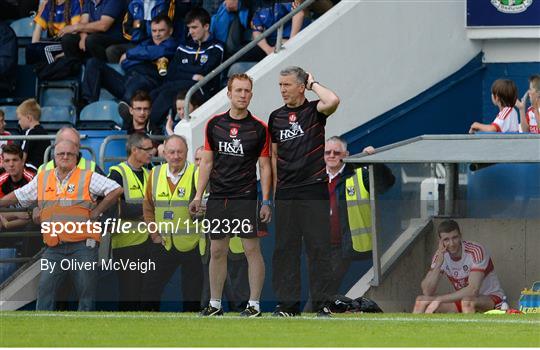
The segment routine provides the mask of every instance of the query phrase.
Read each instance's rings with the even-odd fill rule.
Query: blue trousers
[[[92,311],[95,307],[95,301],[98,270],[98,246],[91,248],[86,246],[86,241],[81,242],[65,243],[52,247],[48,247],[45,251],[41,259],[41,266],[42,266],[39,283],[36,310],[47,310],[51,311],[55,309],[56,295],[58,291],[62,286],[66,276],[70,275],[79,299],[78,306],[78,311]],[[49,267],[54,263],[54,268],[45,268],[44,262],[47,262]],[[84,263],[91,263],[84,266],[80,266]]]

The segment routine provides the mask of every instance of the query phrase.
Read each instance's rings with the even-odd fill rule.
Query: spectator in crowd
[[[529,77],[529,88],[521,100],[516,101],[516,106],[520,112],[520,125],[523,133],[532,133],[536,134],[540,133],[538,126],[538,122],[540,119],[540,75],[533,75]],[[528,96],[529,97],[531,105],[527,110],[526,106]]]
[[[343,278],[349,269],[352,260],[370,259],[372,247],[371,236],[371,228],[370,187],[368,167],[360,167],[356,168],[350,163],[344,163],[343,159],[349,155],[346,141],[338,136],[334,136],[326,140],[324,158],[329,179],[328,186],[330,201],[330,210],[331,278],[329,290],[330,295],[338,294]],[[389,168],[382,164],[375,164],[377,177],[375,187],[378,193],[383,193],[394,184],[395,178]],[[364,153],[371,154],[375,153],[375,149],[369,146],[363,149]]]
[[[124,0],[86,0],[84,4],[81,19],[79,23],[68,25],[59,30],[58,35],[61,39],[62,48],[66,57],[74,57],[82,60],[88,54],[93,57],[106,61],[106,48],[114,44],[124,43],[121,30],[121,20],[125,12],[125,5]]]
[[[176,114],[174,119],[169,113],[165,127],[166,135],[169,136],[175,134],[183,136],[189,145],[191,142],[191,128],[184,114],[185,97],[187,92],[183,90],[178,93],[175,100]],[[189,113],[191,113],[203,103],[199,93],[196,92],[190,100],[189,107]],[[163,157],[163,146],[162,144],[158,146],[158,153],[159,157]],[[192,156],[188,149],[188,160]],[[178,123],[174,124],[174,123],[178,118]]]
[[[144,222],[155,223],[160,227],[160,232],[150,232],[151,242],[149,253],[149,258],[156,263],[156,270],[147,272],[143,284],[143,310],[148,311],[159,311],[160,305],[159,301],[164,287],[178,267],[182,266],[181,276],[183,307],[183,312],[195,312],[200,310],[201,295],[203,280],[202,266],[198,248],[200,235],[190,218],[187,203],[195,195],[195,184],[194,180],[195,166],[186,160],[188,146],[184,138],[177,135],[171,135],[164,141],[164,154],[166,163],[153,168],[149,176],[143,203]],[[170,227],[165,223],[171,223]]]
[[[249,19],[250,15],[249,9],[242,0],[224,0],[217,10],[217,12],[212,16],[210,30],[211,34],[218,40],[224,43],[226,56],[231,56],[243,46],[245,33],[250,27]]]
[[[26,62],[30,64],[45,63],[50,64],[63,55],[62,46],[58,40],[58,35],[61,29],[68,25],[74,25],[80,22],[82,12],[79,0],[48,0],[43,7],[41,6],[39,12],[34,19],[35,25],[32,37],[32,42],[26,49]],[[41,40],[43,30],[47,32],[46,40]]]
[[[519,132],[518,112],[513,107],[515,106],[517,99],[517,88],[515,84],[512,80],[502,79],[498,79],[492,84],[491,91],[491,95],[492,103],[500,109],[494,121],[490,124],[484,124],[477,122],[473,123],[470,128],[469,133],[484,132]]]
[[[167,64],[174,54],[177,45],[172,36],[172,22],[165,14],[154,18],[151,23],[152,37],[145,40],[136,46],[130,49],[120,57],[120,64],[125,74],[120,73],[98,58],[90,58],[86,64],[86,71],[82,86],[82,94],[83,104],[91,103],[99,100],[100,90],[104,87],[120,100],[129,101],[137,90],[151,91],[159,86],[167,73]]]
[[[15,82],[17,69],[18,55],[17,37],[12,28],[4,21],[0,21],[0,97],[8,97],[15,89]]]
[[[144,191],[147,181],[149,172],[146,168],[150,163],[154,149],[152,141],[146,134],[136,133],[129,136],[126,145],[128,160],[110,168],[110,172],[108,177],[123,187],[123,194],[114,213],[113,217],[120,218],[124,221],[132,223],[132,231],[126,232],[114,233],[111,238],[114,259],[118,261],[125,261],[148,260],[148,252],[150,241],[147,231],[137,231],[138,224],[144,221],[142,206]],[[118,270],[119,300],[119,311],[141,311],[143,273],[139,270],[127,270]]]
[[[40,123],[41,109],[39,105],[35,99],[27,99],[18,106],[16,110],[17,117],[20,127],[25,133],[26,136],[32,136],[47,135],[46,131]],[[50,141],[46,140],[24,140],[21,147],[24,153],[23,162],[30,166],[36,170],[43,162],[45,149],[50,145]]]
[[[175,106],[176,114],[174,120],[171,115],[168,115],[167,120],[166,127],[166,131],[169,136],[175,133],[176,127],[179,124],[187,123],[188,122],[185,116],[184,110],[185,106],[185,98],[188,91],[182,90],[176,95],[175,102]],[[189,104],[189,109],[188,114],[190,114],[203,104],[202,97],[197,91],[191,97]]]
[[[175,5],[175,1],[165,0],[129,0],[126,13],[122,22],[122,31],[124,38],[129,42],[122,44],[117,44],[109,46],[106,51],[109,62],[113,63],[117,63],[126,51],[133,48],[140,43],[148,39],[152,38],[151,22],[156,18],[165,16],[170,19],[171,29],[171,35],[173,27],[172,22],[174,15]]]
[[[209,32],[210,22],[210,16],[207,11],[201,8],[195,8],[186,15],[186,21],[190,36],[185,44],[180,44],[168,68],[168,72],[163,85],[155,89],[151,92],[151,96],[154,103],[154,107],[151,114],[151,119],[154,124],[161,126],[165,123],[167,113],[171,107],[172,102],[179,91],[188,89],[221,64],[223,57],[223,48],[221,43],[213,38]],[[206,98],[218,89],[219,83],[219,76],[202,89]]]
[[[80,148],[80,135],[76,128],[70,127],[62,127],[57,133],[55,139],[55,145],[64,140],[70,141],[75,144]],[[103,175],[103,171],[99,168],[93,160],[88,160],[82,157],[82,155],[79,151],[77,158],[77,167],[83,170],[91,170],[96,172],[101,175]],[[53,159],[38,168],[38,172],[42,171],[43,169],[48,170],[54,169],[56,165],[54,157]]]
[[[129,106],[122,102],[120,107],[119,105],[120,114],[124,119],[123,130],[126,130],[128,135],[135,133],[143,133],[149,135],[161,135],[161,129],[156,127],[149,118],[152,108],[152,101],[148,93],[144,91],[136,91],[132,97]]]
[[[251,24],[253,40],[255,39],[277,22],[293,10],[293,2],[287,3],[276,2],[273,6],[261,8],[254,13]],[[275,48],[277,37],[277,32],[274,32],[266,38],[262,40],[251,50],[240,59],[243,61],[259,61],[268,55],[272,54]],[[304,11],[300,11],[283,27],[283,36],[284,42],[288,39],[293,38],[307,23],[304,22],[305,16]]]
[[[280,91],[285,105],[271,113],[269,120],[269,131],[272,138],[272,159],[276,206],[276,240],[273,258],[273,286],[278,302],[274,315],[280,317],[296,316],[300,314],[300,265],[303,241],[309,258],[310,293],[314,310],[321,316],[328,316],[330,312],[323,304],[326,300],[330,280],[331,268],[329,207],[328,178],[324,161],[325,128],[326,120],[338,107],[340,100],[336,94],[322,85],[300,67],[288,67],[280,72]],[[309,102],[305,97],[306,89],[314,92],[321,99]]]
[[[9,136],[12,134],[11,133],[5,130],[6,123],[5,120],[5,115],[4,111],[0,109],[0,136]],[[0,168],[2,168],[3,167],[2,162],[2,146],[9,144],[12,144],[12,141],[4,140],[0,140]]]
[[[77,168],[77,156],[80,147],[72,142],[65,140],[58,143],[55,148],[55,154],[56,168],[40,172],[35,178],[26,185],[5,196],[0,201],[0,205],[4,206],[18,203],[24,207],[28,207],[36,202],[39,209],[39,222],[50,222],[67,223],[65,217],[69,216],[72,221],[80,221],[95,220],[111,205],[117,200],[122,193],[122,189],[117,183],[91,171]],[[38,290],[36,310],[55,310],[56,294],[66,274],[70,274],[78,292],[79,302],[78,311],[90,311],[94,309],[97,277],[97,268],[91,269],[79,269],[65,270],[60,267],[60,262],[64,259],[75,259],[80,263],[89,263],[93,266],[97,266],[99,241],[101,236],[99,232],[89,230],[88,226],[83,226],[81,232],[74,233],[63,228],[52,230],[42,229],[43,240],[47,247],[41,259],[47,263],[47,268],[41,271]],[[99,204],[95,205],[96,197],[105,197]],[[54,191],[47,190],[50,188],[58,189]]]
[[[267,224],[271,219],[271,203],[270,199],[271,177],[271,165],[269,157],[270,138],[266,124],[254,117],[248,109],[252,96],[253,81],[247,74],[235,74],[230,77],[227,86],[227,95],[230,101],[230,110],[214,117],[206,124],[205,147],[201,160],[197,186],[197,192],[190,206],[191,215],[199,213],[204,192],[208,183],[210,187],[210,194],[206,208],[206,218],[211,222],[247,222],[248,226],[241,229],[235,234],[225,228],[210,230],[210,262],[209,266],[210,294],[209,304],[201,312],[201,316],[216,316],[224,314],[221,302],[224,284],[227,273],[227,259],[231,236],[240,236],[249,267],[248,271],[250,288],[248,307],[239,315],[247,317],[261,317],[260,298],[264,280],[265,268],[260,248],[258,219]],[[262,205],[257,212],[257,161],[259,165],[262,193]]]
[[[35,171],[33,169],[26,167],[23,162],[23,153],[21,148],[17,144],[2,145],[2,152],[4,159],[4,166],[5,172],[0,175],[0,198],[29,183],[35,175]],[[7,212],[0,215],[0,229],[4,230],[8,230],[29,224],[31,221],[31,215],[26,211],[22,212]]]
[[[430,269],[421,284],[422,294],[417,297],[413,313],[454,313],[458,312],[469,313],[481,312],[499,308],[503,301],[504,294],[497,276],[494,271],[494,267],[491,257],[482,244],[463,240],[458,223],[453,220],[445,220],[439,224],[437,229],[438,235],[438,247],[433,257]],[[454,288],[455,292],[440,295],[436,295],[437,288],[440,278],[445,273]]]

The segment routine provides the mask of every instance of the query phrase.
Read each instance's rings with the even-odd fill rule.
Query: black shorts
[[[258,237],[257,231],[258,205],[257,199],[249,198],[212,198],[212,194],[208,200],[207,205],[204,225],[209,229],[209,235],[210,239],[217,240],[225,238],[227,236],[232,237],[237,236],[241,238],[254,238]]]

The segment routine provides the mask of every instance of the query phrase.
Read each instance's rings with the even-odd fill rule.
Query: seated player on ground
[[[497,276],[496,276],[491,258],[483,246],[476,242],[464,241],[458,224],[451,219],[441,222],[438,228],[439,241],[438,248],[434,255],[430,269],[421,284],[423,294],[417,297],[413,313],[454,313],[458,312],[469,313],[480,312],[500,308],[504,294]],[[436,294],[437,288],[440,278],[445,273],[455,289],[455,292],[441,295]]]

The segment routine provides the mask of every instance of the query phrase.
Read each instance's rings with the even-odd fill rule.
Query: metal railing
[[[50,135],[12,135],[0,136],[0,141],[6,140],[7,141],[27,141],[38,140],[36,141],[42,140],[55,141],[56,137],[55,133]],[[46,164],[49,160],[48,155],[49,157],[50,149],[55,146],[52,144],[47,147],[44,153],[43,160],[43,164]],[[80,149],[85,149],[89,151],[95,161],[95,156],[92,149],[88,147],[84,146]],[[87,138],[87,135],[80,135],[80,139],[82,140]]]
[[[125,156],[119,156],[109,157],[105,156],[106,149],[109,143],[120,140],[127,140],[129,137],[129,135],[111,135],[104,138],[99,150],[99,165],[102,170],[105,171],[105,162],[117,162],[119,163],[126,160],[128,158]],[[164,135],[148,135],[153,140],[162,141],[168,137]],[[153,157],[151,162],[159,162],[163,161],[163,158],[157,157]]]
[[[306,0],[277,22],[237,52],[215,69],[213,70],[189,89],[184,100],[184,111],[186,120],[190,121],[191,117],[189,110],[190,101],[193,94],[200,89],[234,63],[241,57],[253,48],[258,45],[259,42],[266,38],[274,32],[278,30],[274,52],[277,53],[282,50],[283,40],[282,41],[283,31],[283,26],[294,16],[308,7],[316,1],[314,0]]]

